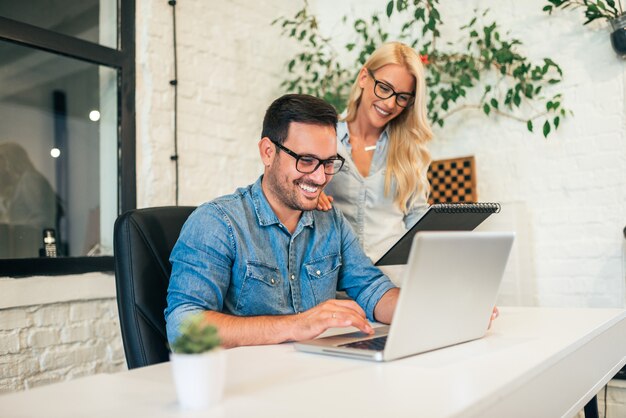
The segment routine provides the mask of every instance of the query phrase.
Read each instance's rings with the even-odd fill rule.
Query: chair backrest
[[[475,168],[475,160],[473,156],[467,156],[441,160],[432,161],[428,171],[427,175],[431,188],[428,203],[432,205],[436,203],[459,203],[464,202],[469,203],[478,202]]]
[[[166,306],[166,298],[171,270],[169,256],[178,238],[182,226],[195,207],[155,207],[128,211],[116,219],[114,230],[114,246],[117,299],[124,349],[129,369],[167,361],[169,356],[165,325],[164,310]]]

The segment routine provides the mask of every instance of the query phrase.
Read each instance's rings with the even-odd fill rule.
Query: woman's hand
[[[490,329],[493,321],[499,316],[499,311],[497,307],[498,306],[494,306],[491,317],[490,318],[488,326],[488,329]]]
[[[317,206],[317,210],[324,211],[328,211],[333,208],[332,207],[331,203],[334,201],[333,197],[327,195],[323,192],[322,191],[319,197]]]

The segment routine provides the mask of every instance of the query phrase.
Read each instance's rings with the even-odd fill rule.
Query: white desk
[[[228,368],[225,398],[219,406],[205,411],[185,411],[178,408],[168,363],[116,374],[102,374],[26,391],[0,396],[0,417],[191,417],[199,416],[222,417],[288,417],[292,418],[328,416],[390,417],[554,417],[575,415],[626,362],[626,310],[600,309],[501,308],[501,316],[483,339],[383,364],[295,352],[291,344],[239,348],[228,351]]]

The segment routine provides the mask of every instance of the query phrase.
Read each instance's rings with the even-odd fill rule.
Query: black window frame
[[[117,27],[119,49],[112,48],[0,16],[0,40],[5,41],[107,67],[117,70],[118,104],[118,147],[120,154],[118,161],[118,214],[136,208],[135,93],[135,0],[118,0]],[[0,276],[19,277],[42,275],[64,275],[91,272],[114,272],[114,256],[96,256],[92,257],[27,258],[15,259],[0,259]]]

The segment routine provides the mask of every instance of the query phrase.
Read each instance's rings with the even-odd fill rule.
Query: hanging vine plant
[[[487,17],[488,12],[474,11],[474,16],[460,28],[461,39],[443,43],[439,29],[443,24],[438,9],[438,0],[393,0],[388,2],[384,12],[376,12],[366,19],[343,17],[342,24],[350,27],[354,33],[354,40],[341,48],[342,53],[355,54],[357,63],[346,67],[339,60],[340,54],[332,39],[321,35],[316,17],[310,13],[306,0],[303,7],[292,18],[280,17],[271,23],[282,27],[283,35],[298,41],[300,51],[287,62],[287,77],[281,85],[288,91],[311,94],[326,99],[340,112],[344,109],[352,82],[371,53],[381,44],[391,39],[387,27],[392,16],[401,21],[400,32],[396,38],[410,45],[418,51],[426,68],[426,80],[428,91],[428,115],[433,124],[444,126],[446,119],[462,110],[477,109],[489,117],[497,115],[521,121],[531,133],[539,120],[545,137],[558,128],[562,118],[571,113],[563,107],[561,93],[548,94],[549,86],[562,82],[562,70],[551,58],[544,58],[540,63],[533,63],[519,52],[520,40],[508,37],[495,22],[478,24]]]

